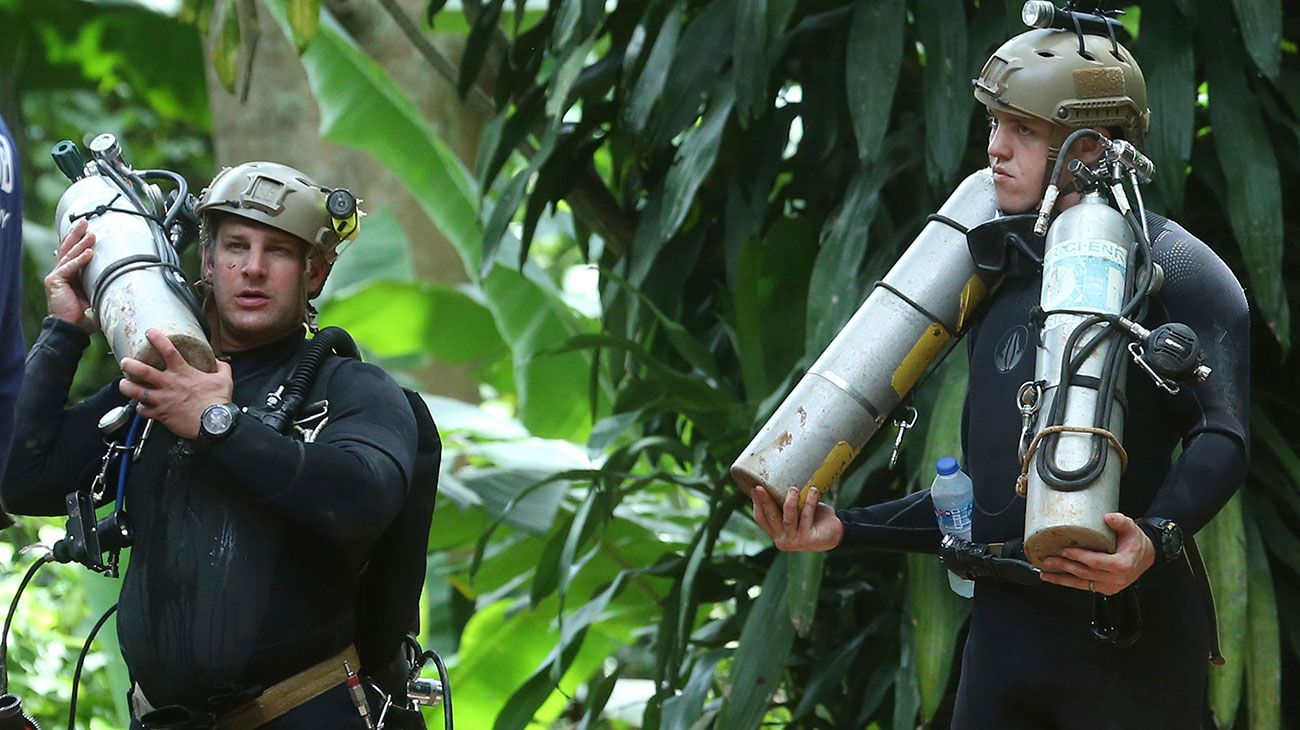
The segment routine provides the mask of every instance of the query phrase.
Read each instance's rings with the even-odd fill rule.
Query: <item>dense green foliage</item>
[[[458,80],[469,105],[483,91],[495,107],[470,174],[403,94],[319,1],[188,2],[187,15],[209,35],[219,77],[238,89],[251,13],[269,12],[300,49],[328,140],[365,151],[393,172],[455,246],[472,284],[460,290],[413,281],[400,264],[408,242],[380,215],[337,271],[322,316],[352,329],[372,356],[395,370],[431,357],[474,363],[491,401],[482,409],[435,398],[433,410],[448,438],[449,456],[433,532],[425,640],[449,657],[462,727],[752,727],[761,722],[806,727],[908,727],[945,718],[962,606],[932,558],[882,555],[777,555],[748,519],[747,502],[730,484],[725,471],[745,442],[963,175],[984,164],[984,119],[969,95],[969,80],[999,41],[1018,31],[1018,2],[958,0],[550,2],[544,7],[466,0],[463,15],[432,1],[416,38],[435,30],[466,35]],[[1125,17],[1149,82],[1154,124],[1149,149],[1160,171],[1147,199],[1215,247],[1246,285],[1254,309],[1253,466],[1246,488],[1204,535],[1219,596],[1227,666],[1212,670],[1212,702],[1221,726],[1271,728],[1300,716],[1300,473],[1289,345],[1295,302],[1295,177],[1300,137],[1300,29],[1278,0],[1148,0]],[[210,167],[201,123],[169,113],[157,90],[185,99],[202,77],[178,88],[144,74],[135,47],[107,72],[45,53],[59,73],[32,73],[22,90],[31,220],[46,220],[59,190],[43,151],[57,136],[107,128],[123,132],[137,160],[178,165],[201,181]],[[936,455],[954,453],[965,371],[959,348],[914,396],[923,417],[895,472],[885,469],[887,437],[874,441],[832,495],[840,505],[889,499],[917,487]],[[75,606],[77,615],[27,614],[15,675],[70,677],[62,649],[94,621],[67,574],[50,575],[39,603]],[[86,59],[107,55],[57,18],[72,2],[51,3],[47,16],[4,0],[2,29],[28,28],[27,47],[77,47]],[[53,725],[63,685],[19,684]],[[82,714],[120,719],[101,678]],[[576,305],[572,280],[594,270],[599,307]],[[131,16],[141,29],[161,20],[135,10],[98,10],[94,17]],[[113,93],[67,101],[90,84]],[[191,26],[172,26],[167,37],[195,40]],[[11,544],[26,544],[35,529],[26,523]]]

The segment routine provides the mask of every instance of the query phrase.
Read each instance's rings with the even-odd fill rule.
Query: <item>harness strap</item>
[[[342,652],[272,686],[255,699],[228,713],[217,722],[217,730],[254,730],[347,681],[348,677],[345,664],[356,670],[360,662],[355,646],[350,644]]]

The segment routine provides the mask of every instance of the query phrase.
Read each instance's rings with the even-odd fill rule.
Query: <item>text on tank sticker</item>
[[[1124,247],[1109,241],[1090,239],[1076,239],[1057,242],[1049,246],[1044,258],[1041,306],[1047,313],[1062,309],[1098,312],[1118,312],[1124,300],[1124,277],[1128,252]]]

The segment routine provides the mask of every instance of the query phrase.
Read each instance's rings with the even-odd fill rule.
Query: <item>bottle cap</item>
[[[936,468],[939,475],[944,476],[949,476],[955,473],[959,470],[959,465],[957,460],[952,457],[943,457],[938,460],[936,464]]]

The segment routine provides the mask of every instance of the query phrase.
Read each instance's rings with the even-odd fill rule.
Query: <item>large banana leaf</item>
[[[405,185],[431,219],[455,246],[471,279],[480,272],[481,234],[477,213],[479,205],[468,174],[381,68],[350,43],[332,20],[326,19],[301,58],[321,113],[323,138],[367,152],[388,168]],[[586,403],[588,360],[578,353],[547,355],[581,326],[546,285],[544,274],[530,270],[529,275],[501,265],[478,283],[500,333],[512,350],[521,421],[539,436],[577,438],[590,426],[590,411]],[[268,0],[268,6],[288,37],[292,37],[285,0]],[[503,244],[501,254],[508,262],[517,257],[517,241],[513,250]]]

